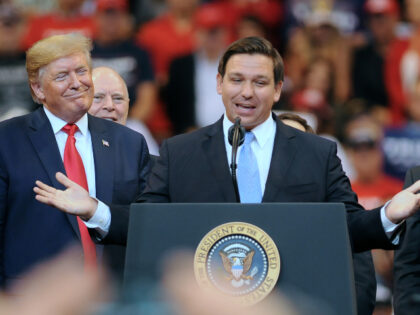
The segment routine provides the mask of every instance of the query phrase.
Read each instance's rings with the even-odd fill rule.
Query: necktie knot
[[[248,145],[254,140],[255,136],[253,133],[254,132],[247,132],[245,133],[245,137],[244,144],[247,145]]]
[[[67,124],[61,129],[69,135],[67,136],[74,136],[75,132],[79,129],[78,128],[76,124]]]

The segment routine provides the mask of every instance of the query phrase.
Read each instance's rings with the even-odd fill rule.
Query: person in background
[[[148,53],[143,49],[137,46],[131,39],[133,24],[133,19],[128,10],[128,4],[126,0],[97,0],[97,12],[95,16],[97,31],[92,52],[93,67],[105,66],[109,66],[119,73],[123,78],[127,86],[130,97],[130,107],[129,116],[134,119],[144,123],[149,119],[155,105],[157,92],[152,65]]]
[[[0,121],[28,113],[37,107],[33,101],[27,83],[28,79],[25,67],[25,54],[20,45],[21,39],[26,29],[26,20],[21,10],[13,4],[7,2],[0,4]]]
[[[228,44],[229,32],[229,26],[226,21],[225,13],[221,9],[219,5],[207,4],[199,8],[196,13],[196,39],[197,47],[195,51],[191,54],[175,59],[171,64],[169,72],[169,79],[167,84],[165,101],[167,108],[167,112],[173,127],[174,133],[177,134],[200,127],[205,126],[216,121],[224,111],[223,103],[216,91],[216,82],[214,78],[217,74],[218,60]]]
[[[355,170],[355,177],[351,182],[352,188],[358,196],[359,203],[366,209],[373,209],[385,203],[401,190],[403,185],[401,181],[385,174],[383,164],[383,154],[381,144],[383,137],[383,131],[380,124],[375,120],[369,112],[363,112],[351,118],[348,122],[345,128],[345,143],[349,157]],[[391,315],[392,305],[391,307],[393,275],[392,273],[393,263],[393,251],[385,251],[377,249],[372,251],[376,274],[377,285],[376,296],[376,312],[381,311]]]
[[[195,12],[199,4],[199,0],[165,0],[167,10],[164,14],[140,26],[139,30],[136,35],[136,40],[137,44],[146,49],[151,57],[158,86],[160,90],[167,84],[169,68],[171,63],[175,58],[192,53],[195,47],[194,28],[194,20]],[[172,127],[166,111],[166,105],[162,99],[163,95],[160,93],[157,105],[148,122],[148,126],[159,143],[172,134]]]
[[[57,8],[53,12],[39,15],[34,15],[28,22],[27,31],[22,39],[22,49],[26,50],[32,46],[36,42],[44,38],[54,35],[77,32],[91,39],[95,36],[95,23],[92,16],[83,14],[82,9],[85,0],[56,0]]]
[[[377,118],[381,120],[383,124],[390,124],[391,120],[389,108],[389,102],[385,84],[384,74],[385,62],[389,52],[389,48],[396,37],[396,27],[399,17],[399,6],[397,0],[367,0],[364,6],[369,34],[369,42],[355,51],[353,56],[352,75],[353,97],[366,100],[367,106]]]
[[[92,78],[95,92],[91,108],[89,109],[89,113],[94,116],[110,120],[126,126],[140,133],[144,136],[151,154],[158,155],[158,146],[147,127],[142,123],[133,119],[127,119],[129,107],[129,96],[127,87],[122,77],[114,70],[108,67],[98,67],[93,69],[92,74]]]

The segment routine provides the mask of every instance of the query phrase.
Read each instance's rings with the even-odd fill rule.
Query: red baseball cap
[[[201,28],[208,29],[212,29],[220,27],[230,27],[230,19],[224,11],[222,6],[215,3],[214,4],[210,3],[211,4],[205,4],[199,7],[196,12],[195,17],[195,23],[196,27]]]
[[[399,6],[396,0],[367,0],[365,3],[364,8],[367,14],[381,14],[394,15],[398,15],[399,13]]]
[[[127,11],[128,9],[128,5],[126,0],[97,0],[96,3],[97,12],[98,11],[114,10],[118,11]]]

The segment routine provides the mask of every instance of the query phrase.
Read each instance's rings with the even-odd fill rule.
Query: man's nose
[[[104,104],[103,109],[107,110],[108,111],[113,111],[115,109],[113,101],[111,96],[110,95],[106,95],[104,98]]]
[[[254,90],[253,92],[253,87],[252,82],[244,82],[244,84],[242,86],[241,95],[245,98],[251,98],[253,96]]]
[[[70,77],[71,83],[70,81],[71,87],[71,88],[76,89],[80,88],[81,84],[82,85],[79,79],[79,78],[76,73],[72,72],[70,73]]]

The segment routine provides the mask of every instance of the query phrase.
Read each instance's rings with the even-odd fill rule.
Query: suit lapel
[[[51,125],[43,109],[40,108],[34,112],[29,123],[28,135],[39,158],[51,182],[52,186],[58,189],[63,189],[64,187],[56,180],[55,175],[57,171],[66,174],[63,163]],[[80,240],[80,234],[76,217],[67,213],[66,215],[74,231]]]
[[[112,202],[113,192],[114,168],[114,164],[116,143],[113,143],[104,122],[97,118],[88,115],[88,124],[91,135],[95,167],[96,197],[105,203],[109,204]]]
[[[218,186],[224,198],[223,202],[236,202],[234,188],[231,175],[229,171],[229,167],[226,156],[227,157],[224,140],[223,127],[222,123],[223,117],[221,119],[210,127],[205,138],[202,143],[203,152],[206,155],[207,161],[211,168],[212,174],[216,179],[219,185]]]
[[[281,190],[286,178],[287,173],[295,156],[297,149],[297,145],[294,137],[296,136],[287,129],[275,116],[273,116],[276,121],[276,133],[270,167],[263,198],[263,202],[271,202],[278,201],[276,197],[279,191]]]

